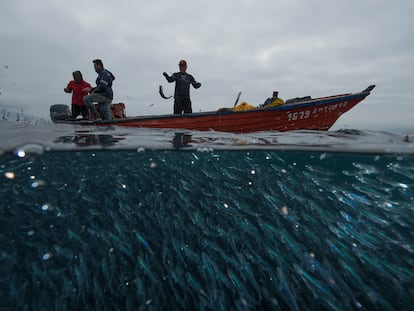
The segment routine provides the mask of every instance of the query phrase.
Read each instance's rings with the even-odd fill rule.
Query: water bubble
[[[50,259],[51,255],[51,253],[45,253],[42,257],[42,258],[45,262],[46,260]]]
[[[202,148],[198,148],[197,151],[200,152],[213,152],[214,150],[213,148],[203,147]]]
[[[14,172],[5,172],[5,174],[4,174],[6,178],[10,179],[14,179],[15,177],[15,176]]]
[[[51,204],[50,203],[46,203],[41,206],[42,211],[54,210],[53,209],[53,208]]]
[[[15,153],[18,157],[22,158],[26,156],[28,154],[35,154],[40,155],[44,153],[44,148],[42,145],[36,144],[28,144],[24,145],[15,149]]]
[[[397,185],[405,190],[409,188],[408,187],[407,185],[402,183],[398,183]]]
[[[40,186],[44,186],[46,183],[42,180],[36,180],[38,181],[34,181],[31,185],[32,188],[36,188]]]

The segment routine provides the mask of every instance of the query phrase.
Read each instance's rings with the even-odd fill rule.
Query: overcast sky
[[[71,95],[62,92],[75,70],[80,70],[87,81],[94,85],[96,77],[92,63],[95,58],[102,59],[106,68],[116,76],[114,84],[114,102],[125,102],[128,115],[140,115],[172,113],[173,100],[162,99],[158,93],[158,86],[163,85],[166,96],[173,93],[174,85],[167,83],[161,72],[177,72],[179,59],[188,61],[188,72],[203,84],[199,90],[191,89],[193,112],[215,110],[222,107],[232,107],[238,92],[242,91],[241,99],[255,105],[261,104],[276,89],[282,99],[305,96],[315,97],[360,91],[372,84],[378,85],[369,97],[339,120],[335,128],[414,130],[414,0],[348,0],[344,1],[322,0],[231,0],[225,1],[203,0],[192,1],[180,0],[169,1],[81,0],[64,1],[58,0],[1,0],[0,8],[0,109],[23,110],[28,115],[49,117],[49,107],[54,104],[70,104]]]

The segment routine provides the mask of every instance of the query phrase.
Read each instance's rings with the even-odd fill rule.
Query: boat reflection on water
[[[116,144],[120,142],[120,141],[124,140],[128,146],[127,140],[133,141],[134,137],[129,137],[128,135],[122,136],[117,136],[106,134],[99,134],[81,133],[83,134],[75,133],[77,134],[62,136],[57,138],[52,142],[59,144],[73,144],[79,147],[91,147],[95,146],[102,147],[114,147],[116,150],[123,147]],[[164,145],[168,150],[171,147],[167,147],[168,143],[172,144],[174,149],[178,149],[187,148],[193,147],[194,139],[192,138],[192,134],[186,133],[175,133],[171,141],[171,136],[166,135]]]
[[[191,147],[191,142],[193,142],[192,137],[192,135],[187,133],[175,133],[174,137],[172,141],[174,148],[178,149],[182,148]]]
[[[111,135],[103,134],[78,134],[74,135],[61,136],[54,141],[56,143],[70,144],[74,144],[81,147],[94,146],[105,146],[105,147],[114,145],[120,141],[125,139],[125,137],[115,137]]]
[[[304,150],[338,152],[356,152],[383,153],[394,152],[413,153],[412,140],[412,135],[403,135],[391,133],[377,133],[370,131],[347,130],[331,131],[298,131],[282,132],[272,131],[243,134],[227,133],[211,131],[191,131],[171,129],[126,129],[114,127],[103,132],[100,128],[98,133],[88,129],[88,133],[70,130],[64,133],[56,131],[50,134],[49,141],[44,143],[42,147],[48,147],[48,150],[74,150],[78,148],[89,149],[134,150],[194,150],[198,151],[217,150],[284,150]],[[20,143],[15,140],[7,142],[12,150],[25,144],[27,139],[25,136]],[[392,141],[392,147],[389,146]]]

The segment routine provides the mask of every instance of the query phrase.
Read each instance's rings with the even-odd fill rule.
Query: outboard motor
[[[69,106],[61,104],[58,104],[50,106],[50,116],[53,122],[58,121],[69,120],[71,117],[71,113],[69,107]]]

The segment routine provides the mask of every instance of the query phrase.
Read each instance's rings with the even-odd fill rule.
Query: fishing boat
[[[361,92],[342,94],[318,98],[304,97],[287,100],[285,104],[269,108],[258,108],[240,111],[232,108],[224,108],[214,111],[175,115],[175,114],[128,117],[115,113],[113,120],[100,120],[92,121],[84,119],[71,120],[68,105],[54,105],[50,107],[50,114],[53,122],[78,125],[115,126],[142,128],[182,129],[204,131],[212,130],[216,131],[242,133],[262,131],[327,130],[333,126],[340,116],[351,109],[368,96],[376,85],[371,85]]]

